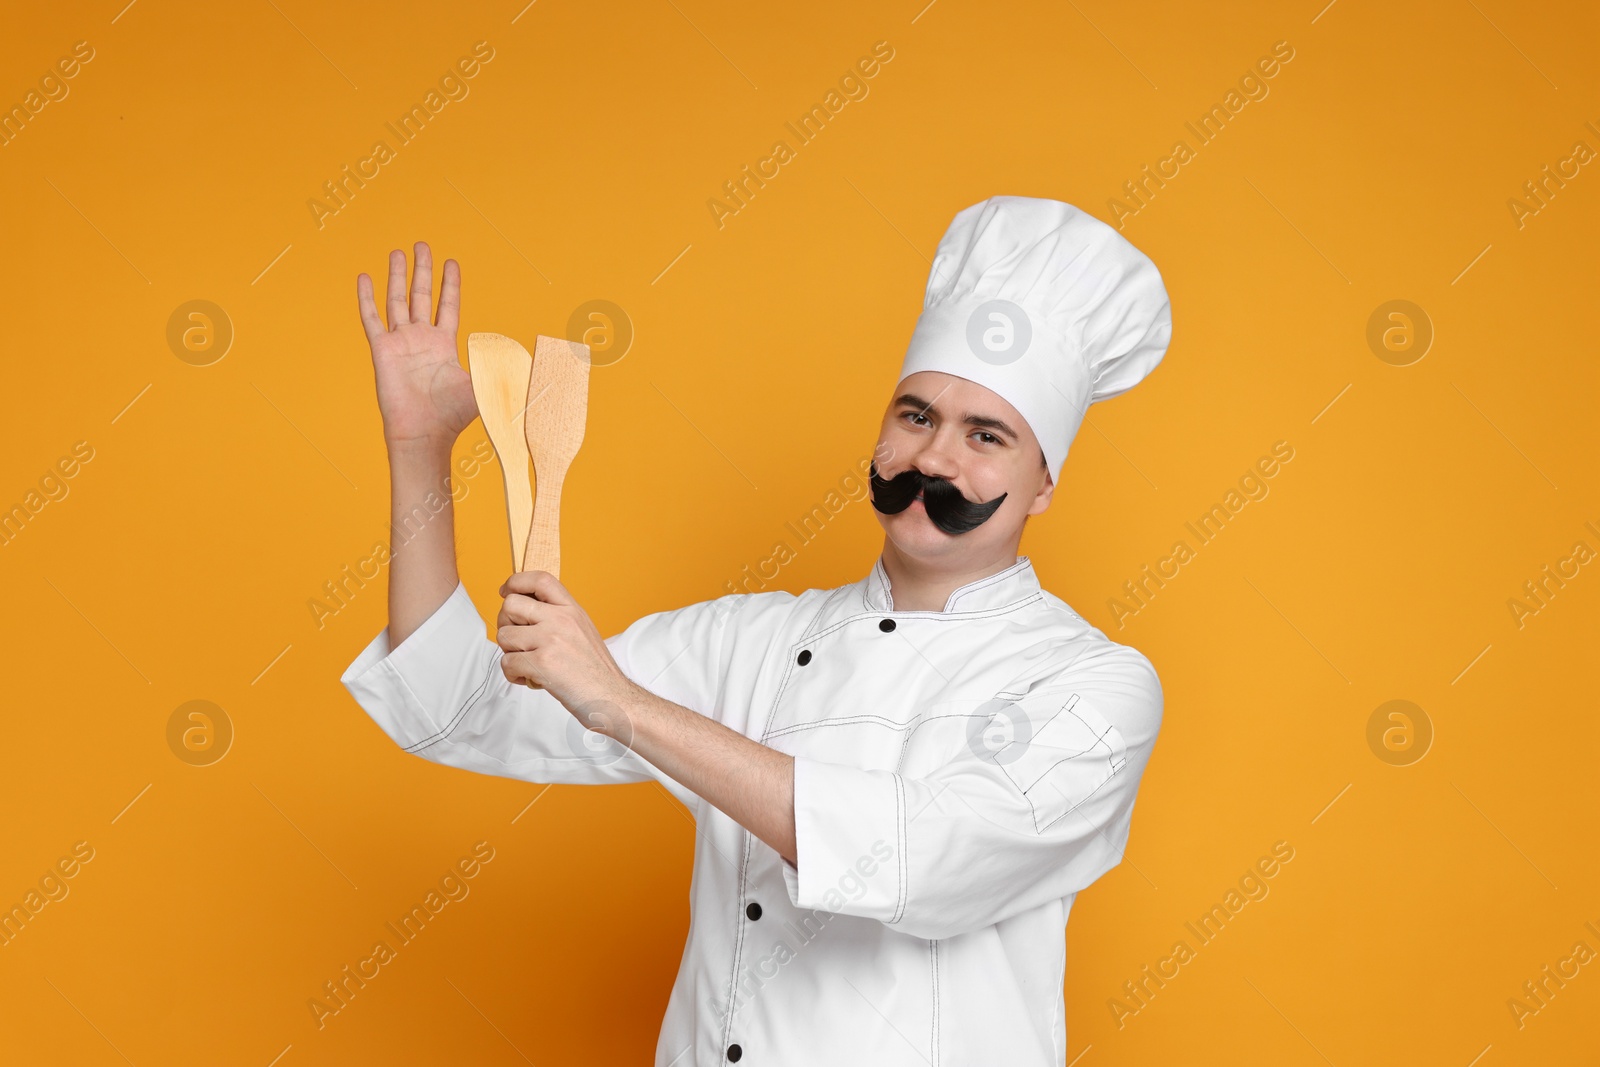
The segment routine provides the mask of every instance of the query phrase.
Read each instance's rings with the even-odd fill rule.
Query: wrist
[[[431,470],[448,468],[454,441],[452,437],[434,436],[407,438],[393,438],[385,436],[385,444],[391,467],[401,466]]]
[[[588,729],[602,734],[631,748],[634,740],[636,720],[649,716],[652,710],[644,706],[646,701],[653,696],[627,679],[623,678],[605,689],[602,694],[582,705],[589,714],[578,716]]]

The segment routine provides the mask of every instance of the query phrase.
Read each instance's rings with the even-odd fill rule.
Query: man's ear
[[[1027,513],[1029,515],[1039,514],[1045,511],[1053,498],[1053,493],[1055,486],[1054,479],[1046,469],[1045,479]]]

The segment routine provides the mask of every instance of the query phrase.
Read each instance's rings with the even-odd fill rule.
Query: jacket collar
[[[1039,593],[1041,587],[1028,556],[1018,556],[1013,565],[996,573],[959,587],[951,593],[943,609],[943,613],[960,613],[981,612],[1013,605]],[[865,610],[869,612],[894,612],[891,587],[880,553],[870,574],[855,584]]]

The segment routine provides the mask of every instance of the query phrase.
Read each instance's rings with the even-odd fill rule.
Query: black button
[[[802,650],[798,656],[798,661],[799,665],[803,666],[809,663],[812,657],[812,654],[810,650]]]
[[[742,1050],[740,1045],[736,1044],[731,1044],[727,1051],[727,1057],[730,1062],[738,1062],[742,1056]]]
[[[879,624],[879,629],[883,632],[887,633],[892,632],[896,629],[896,622],[892,619],[882,619]]]
[[[762,914],[762,909],[759,903],[753,902],[747,905],[746,912],[747,917],[752,921],[759,920]]]

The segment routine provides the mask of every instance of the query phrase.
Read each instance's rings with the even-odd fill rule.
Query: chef
[[[1041,586],[1029,557],[1016,554],[1026,520],[1048,507],[1071,442],[1090,404],[1129,391],[1161,361],[1171,336],[1169,302],[1157,267],[1109,226],[1064,202],[998,195],[959,212],[940,242],[912,339],[884,411],[871,472],[872,502],[886,538],[867,575],[834,589],[737,593],[645,617],[603,639],[573,594],[549,572],[517,572],[500,588],[497,641],[491,641],[455,569],[450,499],[391,560],[389,622],[340,680],[383,731],[407,752],[461,769],[543,783],[598,784],[658,780],[697,820],[689,934],[656,1049],[656,1066],[1064,1065],[1068,1052],[1064,1007],[1065,926],[1076,895],[1122,859],[1137,790],[1162,719],[1163,690],[1147,657],[1112,640]],[[357,299],[372,350],[389,454],[396,525],[448,477],[450,445],[477,413],[456,349],[461,271],[447,260],[433,323],[430,251],[419,242],[408,304],[405,253],[391,252],[386,327],[363,273]]]

